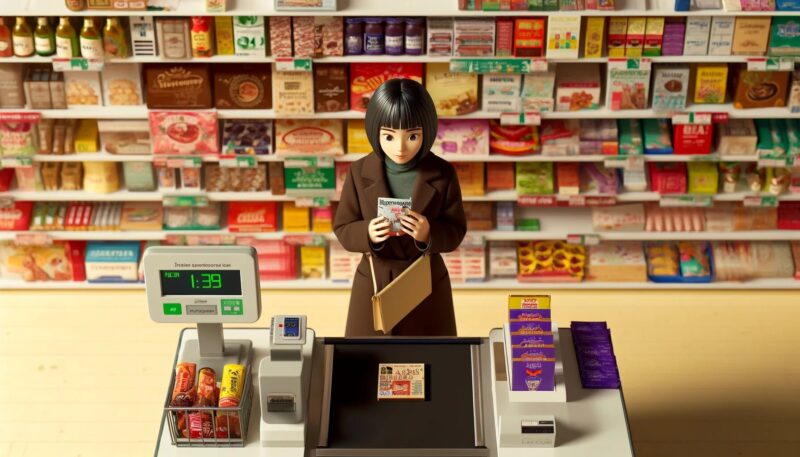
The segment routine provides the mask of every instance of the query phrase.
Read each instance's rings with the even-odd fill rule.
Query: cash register
[[[315,457],[373,456],[388,457],[419,456],[531,457],[542,456],[633,456],[622,389],[594,390],[582,388],[569,329],[556,329],[558,359],[556,371],[556,389],[552,392],[515,392],[511,390],[506,328],[493,330],[487,338],[437,338],[391,337],[359,338],[317,337],[302,315],[273,316],[269,328],[222,328],[223,324],[256,323],[262,308],[256,252],[248,246],[202,247],[150,247],[143,257],[149,312],[155,322],[197,324],[197,328],[184,328],[179,337],[157,443],[155,456],[306,456]],[[237,407],[176,407],[169,405],[175,387],[175,367],[184,361],[221,373],[229,363],[247,366],[245,384]],[[379,367],[387,364],[411,364],[424,367],[424,394],[415,401],[378,399]],[[187,419],[204,413],[213,433],[186,427]]]

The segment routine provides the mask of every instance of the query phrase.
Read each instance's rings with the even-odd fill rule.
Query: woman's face
[[[382,150],[392,161],[398,164],[405,164],[414,158],[421,148],[422,144],[422,135],[423,131],[421,127],[406,129],[395,129],[387,127],[381,127],[380,132],[380,145]]]

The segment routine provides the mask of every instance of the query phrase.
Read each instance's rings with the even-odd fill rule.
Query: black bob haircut
[[[436,137],[438,125],[438,119],[435,106],[429,94],[421,84],[411,79],[392,79],[385,82],[376,90],[371,98],[366,111],[365,124],[366,134],[374,152],[385,155],[380,146],[380,127],[387,127],[395,129],[407,129],[421,127],[423,131],[422,135],[423,143],[418,156],[428,153]]]

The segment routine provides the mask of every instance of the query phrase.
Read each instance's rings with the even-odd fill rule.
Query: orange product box
[[[484,163],[480,162],[454,162],[453,165],[455,167],[463,196],[481,196],[485,194],[485,182]]]
[[[231,232],[275,232],[278,228],[277,202],[229,202],[228,207],[228,230]]]
[[[579,162],[558,162],[556,165],[556,176],[558,192],[561,195],[576,195],[580,193],[580,183]]]
[[[514,30],[514,55],[518,57],[540,57],[544,55],[545,35],[545,20],[541,18],[519,18],[515,19]]]
[[[513,190],[515,187],[515,164],[512,162],[486,162],[486,191],[507,190]]]

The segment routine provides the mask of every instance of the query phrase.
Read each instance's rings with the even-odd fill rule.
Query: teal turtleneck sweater
[[[414,186],[417,176],[416,166],[420,157],[423,155],[421,151],[411,160],[405,164],[397,164],[392,159],[387,156],[384,157],[385,170],[389,188],[393,198],[399,198],[406,199],[411,198]]]

